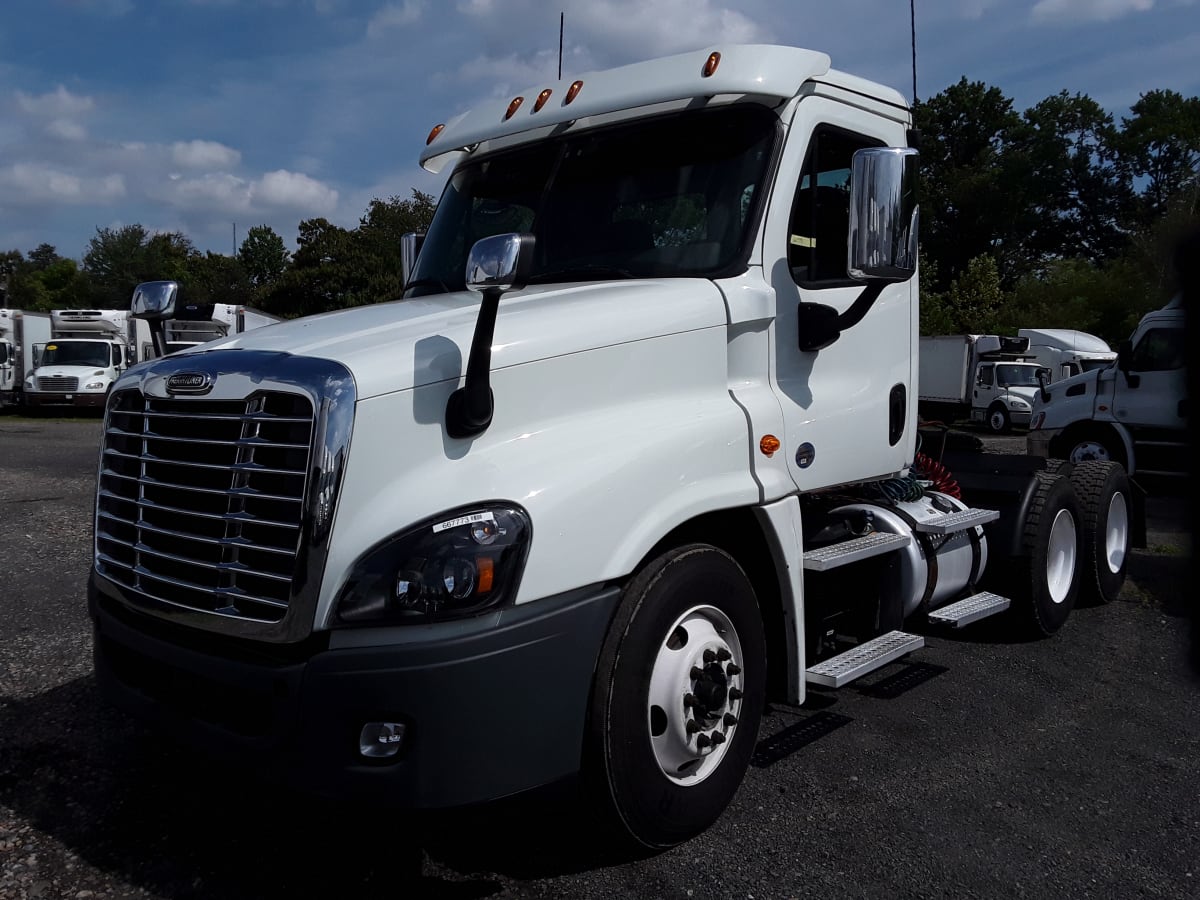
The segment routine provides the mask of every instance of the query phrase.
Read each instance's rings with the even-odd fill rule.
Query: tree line
[[[1020,113],[998,88],[964,79],[913,108],[921,149],[922,333],[1010,333],[1021,326],[1079,328],[1114,342],[1126,336],[1142,313],[1163,304],[1175,290],[1169,263],[1175,243],[1200,214],[1200,99],[1161,89],[1145,93],[1119,121],[1086,95],[1061,92]],[[414,189],[410,198],[373,199],[356,227],[345,229],[321,218],[300,221],[294,255],[268,225],[251,227],[235,256],[199,252],[183,233],[150,234],[141,225],[98,229],[80,263],[61,257],[51,245],[0,254],[0,284],[7,280],[6,306],[32,309],[127,306],[134,286],[143,280],[179,280],[192,299],[251,305],[287,318],[399,297],[401,234],[427,229],[434,207],[433,197]]]

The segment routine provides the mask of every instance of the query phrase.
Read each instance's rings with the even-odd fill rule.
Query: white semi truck
[[[49,341],[35,349],[35,367],[24,381],[24,401],[31,408],[58,406],[103,408],[108,392],[119,376],[137,361],[135,346],[130,340],[130,318],[128,310],[52,310],[51,315],[51,333]]]
[[[1059,630],[1080,594],[1108,600],[1119,587],[1137,516],[1122,467],[1108,461],[1046,467],[1043,460],[978,454],[932,460],[918,453],[915,162],[908,107],[900,93],[833,69],[822,52],[734,44],[545,83],[434,128],[421,159],[427,170],[453,169],[402,300],[285,322],[159,359],[125,374],[110,395],[102,441],[89,594],[98,682],[109,699],[191,744],[314,791],[366,796],[395,809],[484,802],[581,773],[595,810],[617,833],[650,848],[682,842],[715,821],[737,790],[754,749],[767,695],[800,704],[810,688],[833,689],[922,647],[924,629],[955,628],[1000,611],[1037,636]],[[178,287],[155,282],[137,290],[132,308],[158,328],[173,316]]]
[[[35,348],[49,340],[51,332],[50,315],[44,312],[35,312],[0,308],[0,407],[22,405],[24,380],[34,364]]]
[[[1189,472],[1186,320],[1181,298],[1143,316],[1129,340],[1122,343],[1113,363],[1055,383],[1037,397],[1027,444],[1031,454],[1073,461],[1108,460],[1119,462],[1130,474],[1182,476]]]
[[[1034,328],[1018,329],[1018,337],[1028,339],[1027,359],[1048,369],[1048,381],[1053,382],[1089,371],[1105,368],[1115,361],[1117,355],[1103,339],[1088,333],[1072,329]]]
[[[1034,395],[1039,385],[1039,372],[1044,368],[1028,356],[1029,338],[969,334],[921,337],[919,353],[919,410],[926,418],[951,422],[962,419],[985,425],[992,433],[1006,433],[1013,425],[1027,426],[1030,420]]]

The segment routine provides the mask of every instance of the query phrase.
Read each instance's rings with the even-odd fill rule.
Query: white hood
[[[346,366],[354,375],[359,400],[462,376],[465,371],[481,297],[468,291],[378,304],[307,317],[257,329],[203,345],[203,349],[178,353],[173,356],[218,350],[251,349],[330,359]],[[726,324],[723,296],[713,283],[704,279],[659,279],[533,287],[501,297],[492,347],[492,370],[592,349]]]

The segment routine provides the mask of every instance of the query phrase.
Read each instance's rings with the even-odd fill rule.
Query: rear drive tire
[[[1110,461],[1086,461],[1075,466],[1069,476],[1080,500],[1082,541],[1080,598],[1090,602],[1104,604],[1116,599],[1124,584],[1131,543],[1131,489],[1128,476],[1120,465]]]
[[[1018,627],[1032,636],[1044,637],[1056,633],[1066,621],[1076,601],[1080,584],[1080,561],[1082,557],[1081,508],[1070,478],[1046,471],[1034,472],[1036,483],[1022,534],[1022,555],[1011,561],[1012,606]]]
[[[625,589],[599,659],[593,690],[585,760],[592,789],[620,830],[642,848],[667,848],[697,835],[718,819],[737,791],[755,746],[765,693],[765,642],[762,619],[750,582],[734,559],[715,547],[696,543],[666,552],[640,571]]]

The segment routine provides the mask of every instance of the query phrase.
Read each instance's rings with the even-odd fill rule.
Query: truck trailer
[[[35,348],[34,368],[24,381],[24,401],[31,408],[64,406],[102,409],[109,391],[119,376],[137,361],[136,350],[129,337],[129,312],[125,310],[52,310],[51,315],[51,335],[46,343]]]
[[[35,347],[43,344],[50,338],[51,330],[50,315],[44,312],[35,312],[0,308],[0,407],[23,405],[23,390],[26,377],[34,365]]]
[[[1125,568],[1100,579],[1109,511],[1124,505],[1120,551],[1129,546],[1136,514],[1120,464],[941,453],[934,432],[918,433],[917,152],[902,94],[832,68],[827,54],[788,47],[727,45],[547,82],[456,117],[431,130],[420,163],[451,175],[406,281],[405,299],[310,317],[230,337],[126,371],[108,399],[100,457],[89,602],[98,682],[105,697],[179,739],[307,791],[369,798],[390,810],[483,802],[579,775],[587,804],[617,837],[644,847],[671,847],[708,827],[734,797],[754,750],[767,696],[797,704],[921,649],[927,630],[962,628],[996,614],[1036,637],[1058,632],[1080,596],[1110,600]],[[176,284],[140,286],[133,312],[157,325],[174,317]]]

